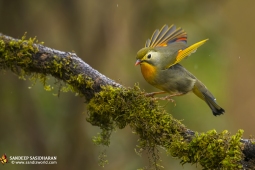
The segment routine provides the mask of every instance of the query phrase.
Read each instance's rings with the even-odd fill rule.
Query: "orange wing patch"
[[[187,37],[180,37],[182,38],[179,38],[175,41],[187,41]]]

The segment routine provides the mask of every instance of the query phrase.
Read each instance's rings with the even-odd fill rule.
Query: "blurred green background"
[[[218,102],[227,112],[222,116],[214,117],[206,104],[192,93],[176,98],[176,105],[162,101],[161,103],[175,118],[180,119],[191,129],[200,132],[205,132],[212,129],[220,131],[227,129],[233,134],[239,129],[245,129],[244,137],[247,138],[254,133],[254,113],[255,97],[253,88],[255,87],[254,46],[255,25],[254,21],[255,13],[253,0],[240,1],[234,0],[217,1],[185,0],[162,0],[158,1],[116,0],[39,0],[35,1],[27,0],[12,1],[0,0],[0,32],[16,38],[21,38],[24,32],[28,32],[28,37],[38,36],[39,41],[44,41],[46,46],[63,51],[75,51],[79,57],[106,76],[126,86],[132,86],[138,82],[142,88],[149,92],[157,90],[146,83],[140,72],[140,68],[134,66],[136,53],[150,37],[155,29],[160,28],[165,24],[175,24],[187,31],[189,45],[204,39],[209,38],[208,42],[198,49],[197,52],[181,63],[205,84],[215,96]],[[91,138],[99,132],[98,128],[90,125],[86,120],[86,106],[83,98],[76,97],[71,93],[61,93],[59,98],[52,95],[57,92],[57,85],[54,92],[45,92],[40,82],[31,88],[31,81],[19,80],[17,76],[9,71],[0,71],[0,127],[1,131],[0,142],[0,155],[5,153],[9,156],[27,155],[32,156],[50,155],[57,156],[58,165],[0,165],[1,169],[48,169],[60,170],[64,169],[133,170],[148,165],[148,160],[145,152],[142,157],[137,156],[134,151],[137,140],[137,136],[133,134],[129,127],[114,132],[111,138],[111,144],[106,152],[110,163],[103,168],[98,166],[98,154],[106,148],[93,145]],[[178,160],[168,156],[161,149],[164,169],[202,169],[199,165],[180,165]],[[54,84],[53,78],[50,83]]]

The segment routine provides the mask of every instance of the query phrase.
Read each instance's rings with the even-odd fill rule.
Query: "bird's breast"
[[[156,72],[156,67],[148,63],[145,62],[141,64],[141,71],[143,75],[143,76],[148,83],[152,84],[156,83],[153,81],[155,80]]]

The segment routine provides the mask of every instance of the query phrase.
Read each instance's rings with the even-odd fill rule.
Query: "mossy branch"
[[[67,83],[74,87],[79,93],[84,95],[85,98],[88,102],[97,92],[101,91],[101,86],[108,85],[115,87],[121,87],[121,85],[108,78],[89,66],[88,64],[83,61],[74,53],[68,52],[64,52],[53,49],[46,47],[41,44],[35,44],[36,38],[31,38],[25,41],[25,35],[20,40],[9,37],[0,33],[0,69],[9,69],[20,76],[29,75],[35,73],[39,73],[42,75],[51,75],[56,78],[62,80]]]
[[[195,164],[200,163],[204,169],[254,169],[255,165],[255,146],[252,139],[241,139],[243,131],[239,130],[236,135],[230,135],[226,130],[218,134],[214,129],[205,133],[198,133],[188,129],[179,121],[175,119],[168,113],[153,99],[144,95],[144,91],[140,90],[138,86],[131,88],[126,88],[103,75],[91,67],[83,61],[74,53],[58,51],[44,46],[35,41],[35,38],[26,40],[24,35],[21,39],[15,39],[0,33],[0,69],[5,70],[9,69],[21,77],[26,76],[38,77],[38,73],[42,77],[50,75],[70,85],[75,91],[84,96],[88,104],[88,116],[87,121],[93,125],[98,126],[102,129],[102,133],[98,137],[94,138],[94,142],[100,144],[109,145],[111,132],[117,128],[121,129],[129,125],[132,129],[139,137],[138,154],[145,149],[151,154],[152,161],[151,162],[156,169],[160,168],[157,152],[157,146],[163,147],[170,155],[179,158],[182,164],[189,163]]]

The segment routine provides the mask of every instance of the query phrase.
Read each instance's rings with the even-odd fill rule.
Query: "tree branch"
[[[27,72],[32,72],[39,73],[47,75],[51,75],[70,84],[76,88],[80,93],[84,95],[88,102],[95,94],[101,90],[101,86],[108,85],[115,87],[121,87],[121,85],[108,78],[100,73],[96,70],[91,67],[77,56],[75,53],[68,52],[64,52],[49,48],[39,44],[34,44],[35,39],[30,39],[26,42],[24,37],[20,40],[4,35],[0,33],[0,40],[2,40],[2,48],[5,48],[3,52],[12,53],[10,54],[2,54],[0,62],[0,67],[6,68],[10,66],[10,69],[16,73],[18,68],[26,71]],[[92,88],[88,88],[88,82],[86,82],[86,78],[94,82]],[[12,55],[19,55],[23,57],[19,59],[15,59],[16,56],[9,56]],[[85,83],[81,83],[79,77],[84,79]]]
[[[181,160],[181,163],[200,163],[204,168],[211,169],[254,169],[255,165],[255,146],[252,139],[241,139],[242,133],[241,129],[236,135],[231,136],[227,131],[218,133],[214,130],[204,133],[198,133],[188,129],[159,106],[156,100],[145,96],[143,91],[136,86],[133,88],[126,88],[103,75],[91,67],[83,61],[74,53],[58,51],[44,46],[35,41],[35,39],[15,39],[0,33],[0,69],[9,69],[20,76],[33,76],[35,73],[44,76],[51,75],[56,78],[62,80],[73,87],[76,92],[83,95],[88,103],[88,122],[99,127],[103,130],[100,137],[93,139],[96,143],[108,145],[111,131],[117,128],[123,128],[128,124],[139,137],[139,148],[146,149],[154,153],[153,148],[160,146],[165,148],[167,152]],[[154,156],[154,166],[158,168],[158,158]]]

